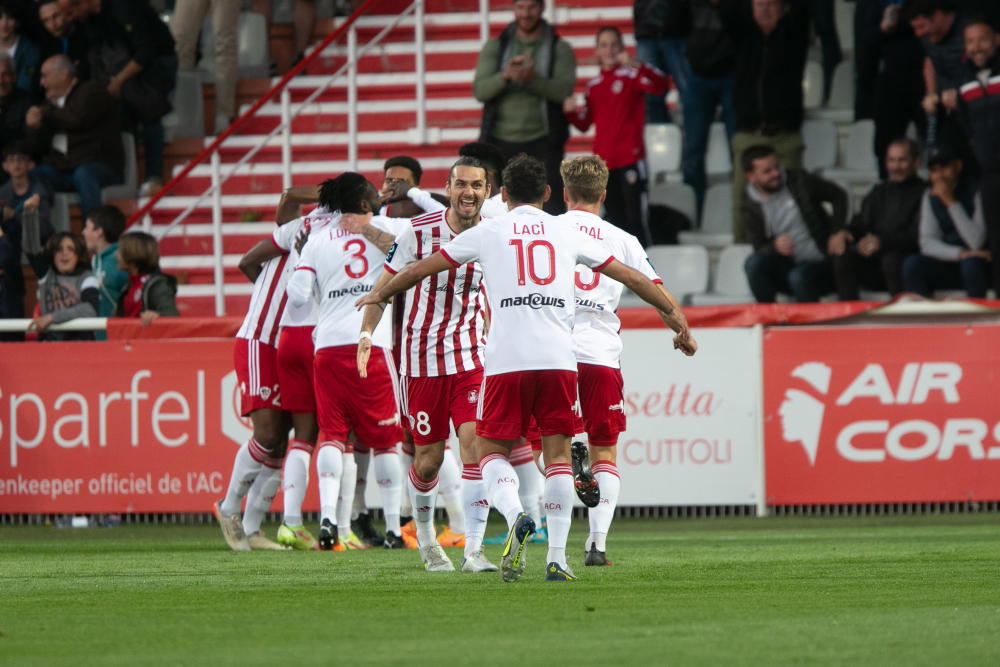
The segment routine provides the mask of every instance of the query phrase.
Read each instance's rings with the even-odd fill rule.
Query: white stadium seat
[[[815,61],[809,60],[806,65],[803,82],[804,106],[805,109],[815,109],[822,106],[823,90],[823,74],[822,65]]]
[[[716,176],[727,176],[732,173],[733,168],[730,144],[724,123],[716,122],[711,125],[706,153],[706,173],[709,177]]]
[[[711,186],[707,191],[702,213],[701,226],[700,231],[680,232],[678,236],[680,243],[684,245],[697,245],[716,248],[720,248],[733,244],[732,189],[732,182],[726,182]]]
[[[648,247],[646,250],[652,264],[663,281],[664,286],[682,303],[688,295],[706,292],[709,280],[709,258],[707,250],[700,246],[685,246],[662,245]]]
[[[880,179],[877,159],[874,150],[875,125],[873,120],[862,120],[854,123],[851,127],[843,163],[841,167],[823,170],[823,177],[851,184],[860,183],[877,183]]]
[[[680,171],[683,142],[681,129],[675,124],[667,123],[665,124],[646,124],[645,129],[645,138],[647,158],[651,182],[657,183],[666,181],[666,174]]]
[[[649,188],[649,204],[667,206],[687,216],[693,225],[697,225],[697,202],[694,190],[691,186],[684,183],[650,183]]]
[[[728,246],[721,254],[719,262],[715,288],[713,292],[693,295],[691,301],[693,305],[715,305],[749,303],[754,302],[754,298],[750,290],[744,267],[746,260],[753,252],[752,246],[748,244],[741,244]]]

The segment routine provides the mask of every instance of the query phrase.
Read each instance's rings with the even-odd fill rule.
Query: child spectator
[[[118,241],[125,229],[126,217],[118,208],[110,205],[97,205],[88,212],[83,232],[83,237],[88,250],[92,254],[93,272],[100,285],[100,299],[97,316],[104,317],[114,316],[119,294],[128,281],[128,273],[120,267],[117,259]],[[97,333],[97,340],[106,340],[106,332],[101,331]]]
[[[40,48],[35,42],[22,35],[20,29],[20,19],[21,5],[13,0],[0,0],[0,49],[8,54],[14,62],[18,88],[29,92],[33,90],[34,79],[40,64]]]
[[[21,266],[23,229],[22,224],[22,214],[28,201],[34,202],[34,212],[39,218],[39,245],[30,252],[41,253],[41,244],[52,235],[49,214],[52,196],[47,187],[27,174],[34,165],[29,156],[23,142],[12,142],[4,148],[3,169],[11,179],[0,187],[0,318],[24,318],[25,283]],[[23,334],[2,334],[0,340],[23,340]]]
[[[41,315],[33,319],[29,329],[38,331],[40,341],[94,340],[94,331],[69,331],[47,332],[47,327],[52,324],[59,324],[81,317],[95,317],[99,298],[97,282],[90,269],[90,262],[83,240],[69,232],[57,232],[45,244],[44,253],[28,255],[37,276],[43,276],[39,281],[37,292]],[[26,250],[36,242],[38,231],[38,216],[28,214],[38,209],[33,197],[25,205],[24,225]]]
[[[119,240],[117,258],[119,267],[128,272],[128,280],[119,293],[115,315],[119,317],[129,317],[140,318],[142,326],[147,327],[160,316],[179,316],[175,301],[177,282],[174,277],[161,272],[158,262],[159,257],[157,240],[152,236],[141,231],[121,235]]]

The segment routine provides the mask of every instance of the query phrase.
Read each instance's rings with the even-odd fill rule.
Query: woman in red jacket
[[[573,96],[567,99],[563,107],[567,117],[581,131],[587,131],[591,124],[595,125],[594,153],[604,159],[610,171],[605,204],[607,220],[637,237],[644,246],[652,245],[648,225],[648,207],[646,190],[648,174],[645,158],[644,134],[646,94],[661,95],[673,86],[671,78],[648,64],[631,59],[625,49],[620,32],[614,27],[600,28],[597,37],[596,55],[601,67],[601,73],[587,84],[584,105],[577,108]]]

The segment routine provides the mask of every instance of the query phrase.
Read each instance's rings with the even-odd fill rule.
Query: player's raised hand
[[[372,217],[372,213],[363,214],[349,213],[343,213],[339,219],[338,223],[341,228],[355,234],[361,234],[363,229],[370,221]]]
[[[698,348],[697,344],[691,335],[690,330],[686,329],[676,335],[673,340],[675,349],[679,350],[687,356],[693,356]]]
[[[309,234],[308,230],[302,229],[295,239],[294,246],[297,253],[301,254],[303,248],[308,240]]]
[[[370,336],[360,338],[358,345],[357,358],[357,365],[359,374],[362,379],[367,378],[367,365],[370,355],[372,343]]]

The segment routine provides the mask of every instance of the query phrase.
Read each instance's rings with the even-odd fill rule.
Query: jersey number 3
[[[351,239],[344,246],[344,252],[351,252],[353,246],[356,249],[351,256],[351,260],[343,267],[346,273],[350,278],[357,279],[363,278],[368,272],[369,264],[365,255],[366,245],[363,241],[356,239]],[[355,271],[353,267],[359,259],[361,263],[361,267],[360,271]]]
[[[509,245],[515,246],[518,281],[518,285],[525,285],[525,272],[526,265],[528,278],[537,285],[549,285],[555,278],[555,253],[552,244],[545,240],[537,240],[530,242],[525,249],[522,239],[510,240]],[[535,248],[540,248],[547,255],[548,263],[548,270],[545,276],[541,278],[537,275],[535,261]]]

